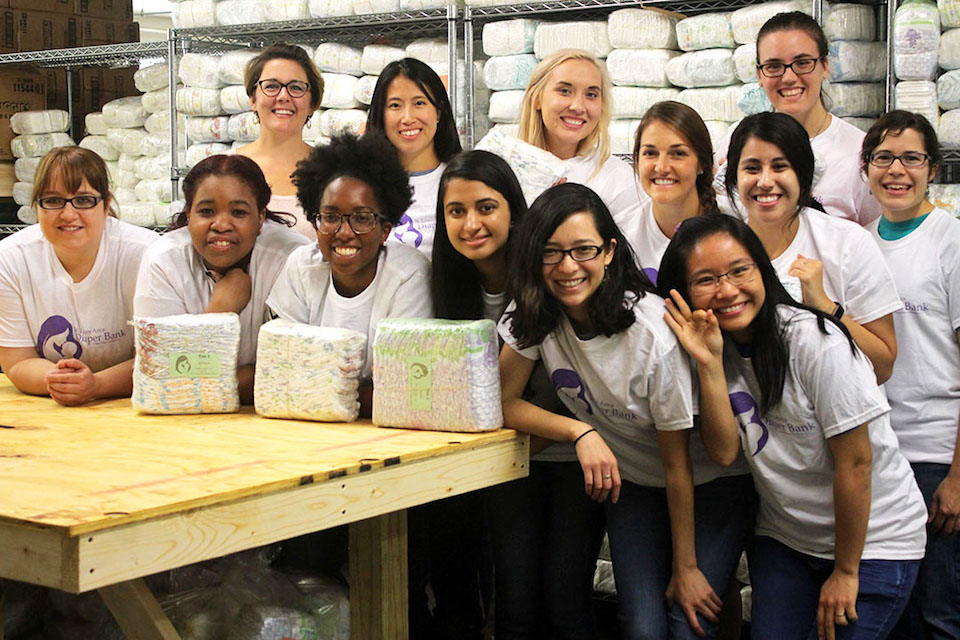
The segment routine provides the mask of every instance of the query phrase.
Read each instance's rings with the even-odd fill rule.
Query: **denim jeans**
[[[665,593],[672,575],[672,549],[671,530],[665,489],[642,486],[624,481],[618,503],[606,503],[607,524],[619,603],[619,618],[622,638],[660,640],[668,638],[697,638],[680,606],[667,607]],[[696,487],[694,493],[695,545],[698,566],[718,596],[722,598],[754,527],[758,500],[750,474],[720,478]],[[698,614],[698,620],[708,637],[716,637],[719,627]]]
[[[757,536],[749,562],[752,587],[752,638],[759,640],[817,640],[816,618],[821,587],[833,571],[835,561],[802,554],[769,537]],[[920,560],[861,560],[859,567],[859,589],[856,604],[857,620],[836,628],[836,640],[886,639],[902,613],[917,577]]]
[[[928,528],[928,534],[925,558],[922,562],[914,591],[906,608],[891,637],[900,640],[943,640],[960,638],[960,535],[956,534],[946,537],[932,533]],[[928,510],[934,493],[949,471],[950,465],[933,463],[912,463],[912,467]]]

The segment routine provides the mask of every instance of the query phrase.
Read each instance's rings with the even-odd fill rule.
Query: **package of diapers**
[[[12,198],[17,205],[24,206],[32,203],[32,194],[34,186],[33,182],[15,182],[12,187]]]
[[[170,91],[167,87],[148,92],[140,96],[143,109],[149,114],[170,110]],[[178,90],[184,85],[177,85]]]
[[[532,203],[542,192],[559,181],[566,173],[567,168],[564,162],[549,152],[529,144],[507,134],[501,130],[493,129],[476,144],[475,149],[488,151],[503,158],[512,168],[518,179],[528,205]]]
[[[338,18],[342,16],[353,16],[353,3],[348,0],[310,0],[307,4],[307,9],[314,18]]]
[[[358,15],[382,13],[391,13],[400,11],[400,0],[352,0],[353,9],[354,13]],[[339,0],[345,4],[348,0]]]
[[[500,56],[530,53],[534,52],[535,34],[539,21],[528,19],[514,19],[487,23],[483,26],[482,35],[482,50],[488,56]]]
[[[100,156],[105,161],[113,161],[119,159],[119,150],[112,145],[106,136],[93,136],[89,135],[82,138],[78,146],[88,149]]]
[[[674,87],[662,88],[614,86],[611,92],[611,113],[614,118],[624,119],[641,118],[652,105],[658,102],[669,100],[676,100],[679,95],[680,91]]]
[[[682,54],[669,60],[665,68],[665,75],[673,85],[687,88],[721,86],[731,85],[739,82],[733,60],[733,51],[729,49],[707,49]]]
[[[960,69],[960,27],[954,29],[950,29],[942,33],[939,47],[938,62],[939,66],[945,70],[953,70]]]
[[[315,326],[282,320],[273,320],[260,327],[257,348],[257,364],[254,388],[254,402],[257,413],[266,417],[338,422],[350,422],[357,419],[359,411],[358,387],[366,353],[367,335],[348,329]]]
[[[546,23],[539,24],[535,34],[534,51],[538,59],[543,59],[554,52],[561,49],[577,49],[586,51],[598,58],[605,58],[612,49],[609,39],[606,22],[598,21],[583,21],[581,22]]]
[[[193,87],[186,87],[176,90],[176,107],[178,111],[186,115],[208,116],[221,115],[222,109],[219,89]]]
[[[142,104],[141,96],[135,96],[115,99],[104,104],[102,110],[104,122],[107,127],[133,128],[142,126],[148,114]]]
[[[354,90],[354,97],[361,105],[368,105],[372,102],[372,98],[379,76],[373,75],[367,75],[359,78]]]
[[[341,133],[349,133],[358,137],[366,131],[367,112],[359,109],[327,109],[322,113],[316,126],[320,135],[329,138]]]
[[[845,117],[841,119],[866,133],[873,125],[877,120],[874,118],[850,117]]]
[[[865,4],[840,3],[824,6],[824,16],[822,27],[828,41],[846,40],[873,41],[876,35],[876,19],[874,6]]]
[[[172,20],[174,28],[192,28],[216,26],[218,24],[217,15],[216,0],[184,0],[173,5]]]
[[[676,49],[678,45],[676,31],[677,18],[660,12],[641,9],[626,8],[612,12],[608,17],[608,36],[611,47],[618,49]]]
[[[634,148],[636,131],[641,121],[640,119],[615,119],[610,122],[609,130],[611,149],[611,153],[619,155],[632,154]]]
[[[940,109],[947,110],[960,108],[960,70],[953,70],[945,73],[940,76],[937,81],[937,95]]]
[[[937,127],[939,113],[936,83],[928,81],[903,81],[896,84],[894,92],[894,102],[895,108],[905,110],[924,115],[933,126]]]
[[[70,128],[70,117],[68,112],[57,109],[35,111],[23,111],[12,114],[9,118],[10,127],[15,134],[31,134],[65,132]]]
[[[259,54],[261,50],[255,49],[239,49],[228,51],[219,57],[217,63],[217,73],[221,86],[226,85],[244,85],[244,73],[247,63]]]
[[[740,95],[740,84],[721,88],[705,88],[687,89],[680,91],[676,100],[696,110],[703,120],[718,120],[731,122],[741,119],[745,115],[739,110],[738,103]]]
[[[112,184],[116,186],[119,189],[129,189],[133,190],[138,185],[140,181],[136,176],[132,168],[130,170],[120,169],[116,169],[113,173],[113,177]]]
[[[229,141],[229,137],[227,132],[228,116],[222,116],[200,117],[195,116],[186,118],[186,123],[185,130],[188,140],[193,143],[206,142],[220,142]]]
[[[360,69],[365,75],[378,76],[388,64],[406,57],[406,51],[402,48],[392,46],[376,44],[371,44],[364,47],[361,54],[360,65]]]
[[[386,319],[378,324],[373,349],[374,392],[372,417],[374,425],[442,431],[477,432],[494,430],[503,427],[498,364],[498,341],[494,324],[491,320],[458,321],[418,319]]]
[[[736,74],[739,80],[744,83],[757,82],[758,80],[756,65],[757,56],[756,43],[749,43],[740,46],[734,50],[733,59]]]
[[[146,202],[171,201],[171,182],[168,177],[167,179],[141,179],[134,188],[134,192],[139,202]]]
[[[773,108],[765,92],[758,83],[755,82],[742,85],[738,105],[739,109],[746,115],[750,115],[763,112],[773,111]]]
[[[38,214],[33,206],[24,205],[19,207],[17,214],[17,218],[21,223],[29,225],[38,223]]]
[[[359,77],[364,74],[361,68],[361,51],[357,49],[333,42],[323,42],[316,47],[313,58],[315,63],[320,71],[355,76]]]
[[[626,86],[655,87],[669,87],[670,83],[666,75],[666,65],[673,58],[679,56],[681,52],[658,49],[615,49],[609,55],[606,62],[608,72],[614,85]]]
[[[713,149],[718,149],[723,142],[727,139],[727,134],[731,132],[731,126],[735,123],[715,120],[706,120],[704,123],[708,131]]]
[[[132,403],[135,409],[141,413],[168,414],[227,413],[239,410],[238,382],[236,373],[240,334],[239,316],[232,313],[209,313],[192,315],[180,315],[158,318],[134,317],[133,322],[136,357],[134,365]]]
[[[832,84],[824,83],[823,89],[827,108],[832,114],[841,117],[860,117],[877,116],[885,110],[885,92],[883,83],[842,83]]]
[[[114,195],[115,201],[121,205],[126,204],[131,204],[140,202],[136,197],[135,191],[130,188],[118,188],[114,190]]]
[[[309,11],[308,0],[273,0],[269,5],[267,9],[269,16],[268,20],[272,22],[282,21],[299,20],[305,19],[311,17]]]
[[[165,63],[156,63],[137,70],[134,74],[134,82],[135,86],[140,92],[144,93],[157,90],[169,86],[169,66]]]
[[[350,109],[359,106],[354,94],[358,78],[351,75],[323,72],[322,76],[324,81],[324,89],[321,106],[328,109]]]
[[[928,199],[936,206],[941,208],[957,217],[960,217],[960,184],[928,184]]]
[[[181,59],[178,66],[179,79],[187,86],[218,89],[223,86],[218,70],[219,62],[219,56],[192,53],[185,53]]]
[[[894,70],[897,78],[903,80],[933,80],[936,76],[940,34],[939,14],[935,3],[924,0],[906,0],[895,13],[893,33],[894,45]]]
[[[765,22],[775,15],[782,13],[797,11],[811,12],[809,4],[791,0],[786,1],[777,1],[763,2],[736,10],[731,14],[731,22],[734,40],[739,44],[752,43],[756,42],[759,31]]]
[[[944,112],[940,117],[938,132],[938,138],[941,146],[948,148],[960,148],[960,108]]]
[[[483,79],[486,86],[491,89],[498,90],[524,89],[534,69],[538,63],[536,56],[530,53],[513,55],[497,56],[489,58],[484,66]]]
[[[155,203],[136,202],[132,203],[120,203],[118,200],[118,216],[121,221],[138,226],[145,227],[153,227],[155,224]]]
[[[140,155],[133,155],[122,153],[121,152],[117,162],[119,170],[120,169],[125,171],[134,172],[136,159]],[[122,139],[119,143],[122,144]]]
[[[15,158],[34,157],[41,157],[54,148],[62,146],[75,146],[74,140],[66,133],[58,132],[57,133],[27,134],[14,137],[10,143],[11,153]]]
[[[736,45],[733,35],[731,20],[732,13],[727,12],[720,12],[716,13],[705,13],[680,20],[676,25],[676,34],[679,48],[685,51],[693,51],[705,49],[724,48],[734,49]]]
[[[145,129],[139,128],[134,129],[108,129],[108,140],[118,148],[122,154],[135,157],[142,155],[142,149],[141,144],[143,140],[148,134]],[[112,132],[118,132],[118,136],[110,137]]]
[[[259,137],[260,131],[260,124],[254,112],[249,111],[232,115],[228,118],[227,129],[227,134],[223,141],[230,140],[248,142],[255,140]]]
[[[224,154],[228,153],[232,149],[229,145],[222,143],[197,143],[189,146],[186,151],[185,158],[185,164],[188,169],[192,167],[204,159],[213,155]]]
[[[878,82],[884,79],[886,71],[886,43],[880,42],[845,41],[834,41],[829,43],[829,81],[834,82]]]
[[[92,112],[85,115],[84,122],[85,130],[88,135],[105,135],[107,127],[104,121],[102,112]]]
[[[937,3],[940,17],[941,29],[951,28],[960,27],[960,0],[939,0]]]
[[[140,151],[143,156],[152,157],[163,155],[169,157],[170,153],[170,138],[168,134],[157,134],[148,132],[140,141]]]
[[[233,25],[259,23],[270,21],[272,9],[265,0],[218,0],[215,5],[216,17],[218,25]]]
[[[157,156],[142,156],[136,160],[134,168],[134,173],[141,181],[146,180],[163,180],[165,177],[169,187],[169,180],[171,164],[171,159],[169,155],[161,155]],[[165,196],[162,200],[169,200],[169,196]]]
[[[35,177],[36,170],[42,158],[40,157],[23,157],[16,160],[14,164],[15,175],[16,181],[27,182],[33,182]]]
[[[429,64],[432,62],[446,62],[448,59],[448,46],[446,38],[419,38],[406,45],[405,56],[417,59]]]
[[[490,120],[496,123],[512,123],[516,122],[519,116],[524,90],[510,90],[508,91],[499,91],[493,92],[490,96],[489,103],[488,116]]]
[[[250,98],[246,95],[246,91],[244,85],[231,85],[220,89],[220,102],[222,110],[227,114],[235,114],[251,110]]]
[[[170,119],[170,110],[164,110],[151,114],[145,121],[143,127],[150,134],[167,136],[168,143],[169,145]],[[178,129],[181,130],[185,127],[185,118],[187,117],[182,114],[177,114],[178,125]],[[144,155],[150,155],[145,153]]]

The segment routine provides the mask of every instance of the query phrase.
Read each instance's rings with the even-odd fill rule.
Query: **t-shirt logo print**
[[[54,362],[64,359],[73,358],[80,358],[83,352],[83,348],[75,334],[72,324],[65,318],[58,315],[48,317],[42,324],[37,337],[36,350],[39,355]]]
[[[757,456],[769,440],[769,429],[760,418],[760,409],[757,403],[749,393],[743,392],[735,392],[729,395],[733,412],[738,418],[739,427],[746,435],[748,442],[752,442],[757,430],[749,427],[754,424],[761,431],[756,439],[756,448],[752,455]],[[738,416],[750,412],[745,425]]]
[[[586,396],[586,386],[575,371],[568,369],[556,369],[551,375],[551,380],[555,387],[556,392],[561,399],[569,399],[574,405],[578,405],[577,400],[582,401],[584,407],[587,414],[592,414],[594,413],[591,405]]]
[[[408,214],[403,214],[397,226],[394,231],[394,236],[401,242],[405,244],[410,244],[404,238],[409,234],[413,234],[413,246],[418,249],[423,241],[423,234],[415,228],[413,219]]]

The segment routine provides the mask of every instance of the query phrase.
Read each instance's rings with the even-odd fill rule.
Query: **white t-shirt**
[[[903,560],[923,558],[925,545],[926,508],[907,461],[900,452],[897,441],[889,422],[889,407],[868,360],[858,349],[855,357],[847,339],[833,323],[826,321],[827,336],[820,332],[815,314],[781,305],[779,310],[789,350],[789,364],[780,403],[762,415],[759,406],[760,391],[750,359],[741,356],[729,340],[725,346],[724,366],[733,411],[739,423],[742,451],[752,469],[760,500],[756,534],[769,536],[802,553],[831,560],[835,554],[834,461],[827,440],[869,422],[868,432],[872,454],[872,496],[863,559]]]
[[[491,320],[498,323],[506,306],[507,299],[506,291],[494,294],[488,293],[485,289],[481,289],[481,293],[483,302],[483,318]]]
[[[789,281],[788,271],[798,255],[823,262],[823,285],[825,293],[830,299],[840,303],[852,319],[861,324],[865,324],[901,309],[902,305],[892,276],[884,258],[869,232],[855,224],[808,208],[803,208],[799,213],[799,226],[794,240],[784,252],[771,262],[782,280]]]
[[[621,228],[634,210],[634,206],[649,199],[640,187],[635,174],[631,166],[616,156],[610,156],[597,171],[597,153],[583,154],[564,161],[567,166],[566,178],[567,182],[585,185],[595,191],[606,205],[614,219]]]
[[[655,218],[652,208],[652,201],[648,200],[636,207],[634,212],[621,225],[621,230],[633,249],[644,272],[652,283],[656,284],[661,261],[670,240],[661,230]]]
[[[215,283],[208,274],[201,257],[194,248],[188,228],[183,227],[165,234],[147,253],[140,268],[134,305],[135,315],[145,317],[160,317],[183,314],[202,314],[210,303]],[[247,272],[251,277],[251,299],[239,315],[241,331],[237,365],[241,366],[255,363],[259,327],[269,319],[266,299],[288,256],[296,248],[310,243],[305,237],[290,228],[268,220],[264,224],[252,251]]]
[[[296,194],[290,195],[281,195],[273,194],[270,199],[267,206],[268,210],[276,212],[283,212],[292,214],[296,217],[296,222],[293,229],[301,233],[312,242],[316,242],[317,238],[317,232],[312,224],[306,219],[306,215],[300,204]]]
[[[890,420],[900,442],[901,451],[910,462],[952,463],[960,413],[960,352],[956,332],[960,327],[960,222],[941,209],[934,209],[918,228],[905,237],[892,241],[883,240],[878,233],[879,220],[868,226],[890,267],[904,306],[893,314],[899,351],[892,376],[884,385],[892,408]]]
[[[410,247],[390,243],[381,251],[376,277],[366,291],[372,291],[373,300],[369,317],[353,326],[341,327],[362,331],[368,335],[366,363],[372,363],[372,350],[377,324],[385,318],[432,317],[433,309],[430,287],[430,262],[422,253]],[[323,326],[329,294],[333,290],[330,266],[316,244],[299,248],[291,254],[267,301],[267,305],[281,318],[317,326]]]
[[[0,346],[13,348],[34,347],[39,355],[55,363],[64,358],[77,358],[96,372],[134,357],[133,334],[127,322],[133,317],[133,301],[137,271],[144,253],[159,237],[155,232],[128,224],[107,216],[94,265],[83,281],[75,283],[59,261],[53,247],[43,236],[39,225],[33,225],[0,241]]]
[[[388,244],[401,244],[418,249],[429,259],[432,259],[433,240],[437,224],[436,213],[439,183],[447,163],[440,163],[437,168],[426,173],[408,176],[413,190],[413,202],[401,218],[400,222],[392,229],[388,238]]]
[[[366,335],[370,334],[370,322],[376,293],[383,270],[385,255],[382,251],[378,261],[378,269],[373,281],[366,289],[357,295],[349,298],[340,295],[333,284],[332,277],[328,287],[328,294],[323,306],[321,319],[319,325],[326,327],[351,329]],[[372,362],[365,356],[360,378],[365,379],[370,378],[372,371]]]

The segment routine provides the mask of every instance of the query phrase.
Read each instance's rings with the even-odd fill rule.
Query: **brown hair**
[[[307,77],[311,93],[310,107],[314,111],[319,107],[322,100],[324,89],[324,82],[318,69],[305,50],[299,46],[281,43],[269,46],[258,55],[247,63],[244,73],[244,85],[248,97],[253,98],[266,63],[275,59],[289,60],[298,63],[303,69]]]
[[[861,169],[864,174],[868,173],[869,160],[874,151],[888,135],[899,136],[907,129],[913,129],[920,135],[924,143],[924,148],[923,152],[927,154],[929,165],[929,181],[934,180],[942,162],[942,154],[935,129],[923,115],[903,110],[895,110],[882,115],[872,126],[866,134],[863,140],[860,157],[861,163]]]
[[[93,191],[98,192],[103,199],[105,211],[113,217],[118,217],[114,208],[114,198],[109,185],[109,178],[106,165],[103,159],[91,150],[76,146],[66,146],[53,149],[42,158],[35,172],[31,201],[35,202],[57,182],[67,191],[73,193],[79,190],[85,179]]]

